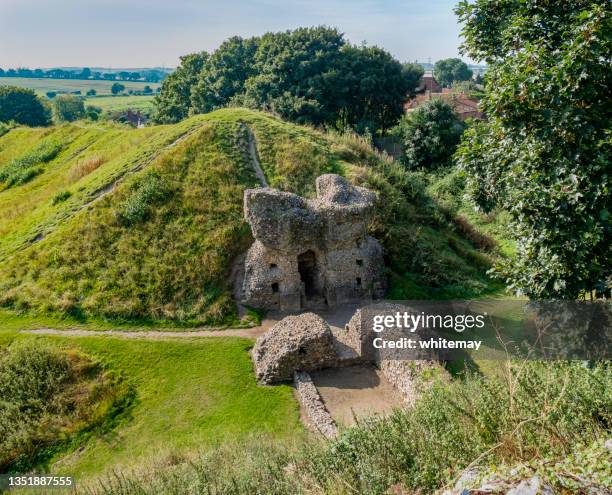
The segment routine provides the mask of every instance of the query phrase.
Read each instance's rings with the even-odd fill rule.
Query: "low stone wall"
[[[386,378],[401,394],[403,399],[407,406],[413,407],[422,390],[433,377],[436,372],[443,373],[441,366],[431,361],[409,361],[383,360],[378,363],[378,367]]]
[[[294,380],[297,392],[298,399],[315,427],[321,434],[327,438],[334,438],[338,433],[337,426],[323,402],[310,376],[307,372],[299,371],[294,371]]]

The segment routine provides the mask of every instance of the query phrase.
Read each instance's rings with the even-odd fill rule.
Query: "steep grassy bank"
[[[250,231],[242,218],[243,189],[258,185],[246,152],[246,123],[254,133],[261,164],[271,186],[312,196],[315,176],[327,172],[340,173],[379,192],[380,202],[371,230],[385,245],[391,287],[388,295],[395,298],[470,297],[498,289],[484,275],[488,259],[451,224],[426,192],[427,179],[420,174],[406,172],[398,165],[374,153],[366,142],[355,136],[325,134],[306,127],[289,124],[265,114],[239,109],[225,109],[187,120],[174,126],[161,126],[138,130],[71,125],[44,130],[13,129],[0,139],[0,172],[44,141],[58,143],[62,150],[28,181],[0,191],[1,240],[0,245],[0,304],[11,309],[68,314],[78,318],[95,316],[115,319],[169,321],[205,324],[236,324],[234,306],[231,300],[229,276],[232,260],[251,243]]]

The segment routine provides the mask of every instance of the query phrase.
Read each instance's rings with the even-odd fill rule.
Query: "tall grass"
[[[74,352],[69,353],[39,341],[16,342],[0,351],[0,471],[20,471],[36,465],[45,458],[45,450],[65,439],[68,434],[77,432],[101,418],[114,400],[115,387],[99,366],[82,355]]]
[[[0,170],[0,183],[4,183],[5,187],[9,187],[25,183],[41,173],[45,170],[42,165],[49,162],[55,158],[63,148],[64,144],[54,141],[44,141],[31,151],[26,153],[20,157],[13,160]]]
[[[538,459],[564,459],[580,444],[588,444],[609,435],[612,427],[612,371],[608,363],[588,368],[580,363],[532,363],[509,364],[503,376],[491,378],[470,374],[462,381],[439,383],[425,392],[413,410],[396,412],[386,419],[371,419],[344,431],[338,439],[328,442],[313,442],[291,447],[255,439],[247,446],[226,446],[184,461],[178,460],[139,472],[125,473],[117,472],[97,484],[83,489],[82,493],[96,495],[177,493],[186,494],[334,494],[377,495],[387,493],[392,486],[399,493],[430,493],[450,483],[467,467],[486,468],[495,464],[528,462]]]
[[[106,158],[102,156],[96,155],[78,161],[69,171],[67,177],[69,182],[76,182],[87,175],[91,173],[97,169],[106,162]]]
[[[135,181],[131,186],[131,193],[127,199],[118,206],[117,217],[122,224],[128,226],[143,222],[149,217],[152,206],[159,203],[168,197],[171,193],[169,185],[160,174],[155,171],[149,171]]]

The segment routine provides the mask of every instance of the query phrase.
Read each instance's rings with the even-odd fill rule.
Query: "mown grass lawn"
[[[46,339],[64,347],[78,349],[103,363],[129,383],[135,393],[133,402],[119,417],[117,426],[103,435],[93,435],[79,449],[57,456],[51,467],[51,472],[75,475],[79,480],[86,480],[116,468],[129,469],[145,462],[169,456],[176,457],[191,451],[229,442],[241,441],[254,434],[262,434],[277,438],[301,437],[303,431],[299,418],[298,407],[289,386],[257,387],[248,351],[253,341],[237,338],[211,338],[144,340],[132,340],[110,337],[83,337],[75,338],[19,335],[18,330],[56,323],[42,319],[23,318],[6,312],[0,314],[0,348],[14,339]]]

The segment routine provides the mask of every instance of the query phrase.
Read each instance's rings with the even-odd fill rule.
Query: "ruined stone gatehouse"
[[[343,177],[331,173],[316,178],[317,198],[309,200],[291,193],[283,192],[270,188],[246,189],[244,197],[244,211],[246,220],[250,224],[255,241],[247,253],[242,291],[242,302],[254,307],[287,311],[298,311],[305,308],[332,307],[343,303],[382,297],[385,290],[382,249],[378,241],[367,234],[367,227],[376,197],[372,191],[352,185]]]

